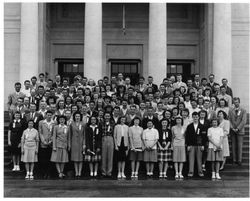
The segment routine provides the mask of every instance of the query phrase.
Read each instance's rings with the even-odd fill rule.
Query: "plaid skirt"
[[[166,162],[174,160],[173,159],[173,157],[172,150],[170,149],[166,150],[163,151],[159,150],[158,151],[158,161],[162,162]]]
[[[100,162],[101,160],[101,154],[97,153],[99,154],[92,155],[90,154],[86,154],[85,157],[85,161],[88,162]]]

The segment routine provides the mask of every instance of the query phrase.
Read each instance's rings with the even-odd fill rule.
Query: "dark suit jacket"
[[[193,122],[187,126],[185,139],[186,141],[186,145],[189,146],[205,146],[206,144],[206,132],[203,125],[199,123],[198,122],[198,126],[196,130],[197,131],[195,131]]]
[[[214,82],[214,84],[212,86],[210,83],[210,82],[206,85],[211,88],[212,92],[213,95],[215,93],[214,86],[218,84],[219,83]]]
[[[99,148],[101,149],[102,136],[100,130],[100,126],[96,127],[94,131],[94,132],[93,134],[93,129],[89,126],[87,126],[86,129],[86,142],[85,140],[86,146],[86,150],[89,149],[94,152],[96,152],[96,149]],[[98,129],[98,133],[97,131]]]
[[[154,116],[152,120],[153,122],[154,126],[158,131],[160,127],[160,125],[159,120],[155,117]],[[149,120],[148,116],[144,118],[143,117],[142,124],[143,129],[146,129],[147,127],[147,123]]]
[[[233,99],[233,93],[231,88],[227,86],[226,89],[226,94],[230,95]]]
[[[152,84],[152,87],[155,93],[158,89],[158,86],[156,84]],[[149,86],[149,84],[146,85]]]

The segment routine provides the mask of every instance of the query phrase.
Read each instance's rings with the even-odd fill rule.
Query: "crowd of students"
[[[8,98],[8,106],[10,121],[8,136],[8,144],[9,150],[12,155],[13,171],[20,171],[20,161],[24,162],[27,173],[25,179],[34,179],[34,164],[38,161],[38,168],[46,179],[50,173],[50,163],[54,162],[59,178],[65,178],[64,165],[72,161],[74,165],[75,178],[81,178],[83,170],[83,163],[88,163],[90,176],[94,178],[98,175],[105,177],[111,177],[113,169],[113,160],[117,163],[118,170],[117,179],[126,179],[125,162],[130,160],[131,175],[126,175],[137,180],[141,162],[146,164],[146,175],[149,179],[154,173],[154,167],[157,163],[159,171],[157,177],[162,178],[167,178],[167,172],[172,163],[175,171],[175,179],[183,179],[183,166],[186,162],[188,166],[188,177],[193,178],[196,164],[199,177],[203,177],[208,165],[211,164],[211,178],[221,180],[219,171],[224,169],[226,159],[230,154],[228,138],[232,137],[232,146],[233,162],[241,165],[242,157],[243,129],[246,123],[246,110],[240,107],[240,98],[233,96],[232,90],[228,85],[226,78],[222,79],[221,85],[214,82],[214,75],[210,73],[209,78],[201,78],[198,73],[193,78],[188,78],[186,83],[182,81],[181,74],[164,79],[159,86],[153,83],[153,77],[149,76],[146,83],[144,78],[140,76],[138,85],[132,86],[129,76],[124,79],[122,73],[110,79],[106,76],[97,82],[77,75],[71,85],[67,79],[61,80],[60,74],[55,76],[55,81],[45,78],[44,74],[40,72],[38,81],[35,76],[24,82],[24,88],[20,82],[15,83],[15,92],[10,94]]]

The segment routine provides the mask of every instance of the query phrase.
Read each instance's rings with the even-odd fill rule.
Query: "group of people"
[[[38,168],[46,179],[50,173],[50,163],[55,163],[59,179],[65,177],[64,166],[69,162],[73,161],[74,165],[75,178],[80,178],[83,171],[83,163],[88,162],[90,177],[96,177],[100,174],[104,177],[111,177],[113,169],[113,161],[117,162],[118,171],[117,179],[126,179],[125,163],[129,160],[131,165],[131,178],[137,180],[141,162],[146,164],[146,176],[150,178],[154,173],[154,167],[158,162],[159,178],[167,178],[167,172],[170,166],[174,165],[175,179],[183,179],[183,166],[186,162],[188,166],[188,177],[193,178],[196,164],[198,177],[203,177],[208,165],[211,164],[211,178],[221,180],[219,171],[223,169],[227,158],[230,154],[228,139],[230,135],[232,142],[232,148],[233,162],[241,166],[242,158],[243,131],[247,117],[246,110],[240,107],[240,98],[234,97],[232,90],[228,85],[226,78],[222,79],[221,85],[214,82],[214,75],[210,74],[208,79],[202,78],[197,74],[183,82],[181,74],[164,79],[159,86],[153,83],[153,77],[148,75],[147,84],[144,77],[140,77],[137,85],[133,86],[129,77],[123,78],[122,72],[110,79],[106,76],[96,82],[92,79],[88,79],[79,75],[74,78],[74,82],[70,84],[68,79],[61,80],[60,74],[55,76],[55,81],[45,78],[44,74],[40,72],[38,81],[35,76],[28,80],[24,80],[24,88],[20,82],[15,83],[15,92],[10,94],[8,98],[8,106],[10,121],[8,136],[8,144],[9,150],[12,155],[13,171],[20,171],[20,161],[24,162],[27,173],[25,179],[34,179],[34,164],[38,162]]]

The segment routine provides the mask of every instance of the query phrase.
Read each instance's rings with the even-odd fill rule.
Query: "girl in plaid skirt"
[[[170,149],[172,136],[171,131],[172,130],[168,129],[169,121],[166,119],[162,119],[161,122],[161,128],[159,131],[158,149],[158,153],[159,171],[159,178],[167,178],[167,174],[168,164],[169,161],[172,161],[172,150]]]
[[[90,118],[90,122],[86,128],[86,150],[85,161],[89,162],[90,174],[91,177],[96,177],[97,175],[98,167],[99,163],[101,160],[101,139],[100,129],[97,123],[97,119],[94,115]]]

